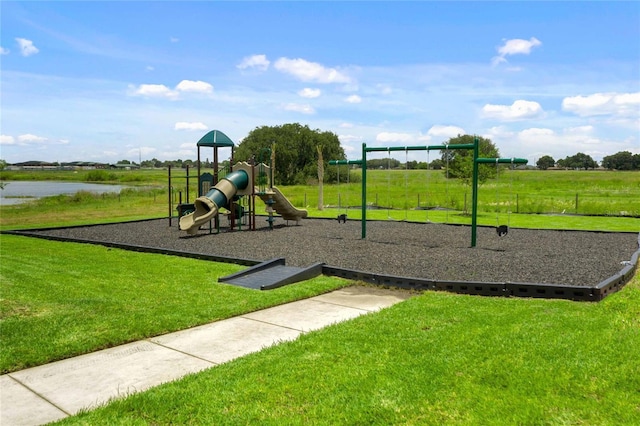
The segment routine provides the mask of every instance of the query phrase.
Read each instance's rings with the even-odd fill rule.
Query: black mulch
[[[251,232],[224,232],[211,235],[204,228],[196,236],[190,237],[178,230],[176,218],[170,228],[168,219],[40,231],[40,233],[62,237],[128,244],[263,261],[284,256],[288,265],[304,267],[317,262],[323,262],[332,266],[379,274],[456,281],[511,282],[593,286],[620,271],[638,248],[638,234],[572,231],[511,229],[505,237],[498,237],[494,228],[478,227],[477,248],[470,248],[471,228],[466,226],[385,221],[371,221],[367,223],[367,239],[361,239],[361,221],[349,221],[345,223],[324,219],[304,219],[298,227],[292,223],[287,227],[281,222],[271,231],[267,226],[264,217],[257,217],[258,230]]]

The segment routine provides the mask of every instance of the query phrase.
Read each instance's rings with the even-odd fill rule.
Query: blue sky
[[[583,152],[597,160],[625,149],[640,154],[640,2],[126,2],[21,2],[1,1],[0,6],[1,158],[11,163],[30,160],[115,162],[124,159],[196,159],[196,141],[210,129],[222,130],[238,144],[253,128],[296,122],[337,134],[350,159],[360,158],[362,142],[370,146],[409,146],[441,143],[459,134],[475,134],[492,139],[503,157],[523,157],[532,162],[546,154],[558,159]],[[426,161],[426,153],[413,152],[409,159]]]

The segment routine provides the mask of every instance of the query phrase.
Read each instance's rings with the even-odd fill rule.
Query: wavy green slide
[[[179,223],[179,228],[191,235],[197,233],[200,226],[213,218],[217,213],[220,208],[228,208],[230,201],[238,190],[242,190],[246,188],[249,182],[249,175],[243,170],[239,170],[231,173],[221,180],[204,196],[199,197],[194,201],[195,211],[181,217]]]

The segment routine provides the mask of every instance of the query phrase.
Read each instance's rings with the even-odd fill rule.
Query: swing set
[[[361,192],[362,196],[361,209],[361,238],[365,240],[366,236],[367,195],[366,193],[367,169],[367,153],[374,152],[387,152],[390,159],[390,153],[394,151],[405,151],[405,156],[408,156],[408,151],[427,151],[427,156],[430,150],[445,150],[448,163],[449,150],[463,150],[461,149],[473,150],[472,198],[472,206],[471,247],[476,247],[477,233],[478,182],[479,180],[479,164],[491,164],[495,163],[497,168],[502,164],[511,164],[512,169],[515,164],[527,164],[528,160],[520,158],[485,158],[479,157],[479,142],[477,136],[472,144],[449,144],[426,146],[384,147],[367,147],[365,143],[362,144],[362,160],[333,160],[329,161],[329,165],[360,165],[362,169],[362,179]],[[499,223],[499,205],[497,205],[497,219],[496,231],[499,238],[507,235],[509,228],[509,223],[506,225]],[[496,189],[496,198],[499,195]],[[509,211],[509,222],[510,220],[510,209]]]

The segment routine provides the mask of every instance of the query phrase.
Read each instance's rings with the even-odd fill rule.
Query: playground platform
[[[185,330],[164,335],[0,376],[0,425],[40,425],[61,419],[84,410],[96,408],[115,398],[121,398],[217,365],[282,342],[294,340],[302,334],[391,306],[410,297],[410,292],[357,286],[337,290],[329,293]]]

